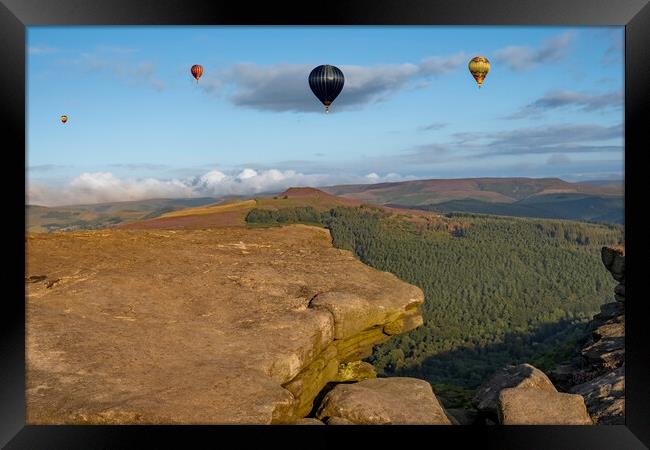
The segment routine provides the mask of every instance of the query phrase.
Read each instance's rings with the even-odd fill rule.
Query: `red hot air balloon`
[[[193,65],[191,68],[191,72],[192,76],[196,79],[197,83],[198,83],[200,77],[202,76],[203,72],[203,68],[202,66],[197,64],[198,65]]]

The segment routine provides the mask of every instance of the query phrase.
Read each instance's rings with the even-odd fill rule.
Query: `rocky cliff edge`
[[[422,291],[389,273],[377,271],[358,262],[350,252],[333,248],[327,230],[294,224],[283,228],[188,230],[120,230],[32,235],[27,236],[27,423],[32,424],[128,423],[290,423],[308,415],[319,392],[330,382],[357,381],[375,376],[373,369],[359,360],[369,355],[373,345],[421,325]]]

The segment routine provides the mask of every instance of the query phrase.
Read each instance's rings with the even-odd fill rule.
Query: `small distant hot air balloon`
[[[196,79],[197,83],[198,83],[200,77],[202,76],[203,72],[203,67],[200,65],[196,64],[191,67],[191,72],[192,76]]]
[[[344,76],[342,71],[337,67],[329,65],[320,65],[312,70],[309,76],[309,84],[311,89],[317,98],[324,104],[327,114],[330,106],[343,89],[344,83]]]
[[[487,58],[480,56],[476,56],[471,59],[468,66],[470,71],[472,75],[475,79],[477,83],[479,88],[480,88],[486,76],[490,69],[490,64]]]
[[[66,115],[61,115],[60,119],[62,123],[64,123],[65,124],[68,120],[68,116]]]

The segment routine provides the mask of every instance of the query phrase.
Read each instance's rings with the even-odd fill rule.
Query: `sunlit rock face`
[[[373,345],[421,325],[422,291],[389,273],[377,271],[357,261],[350,252],[333,248],[328,230],[299,225],[261,229],[227,228],[196,230],[119,230],[31,235],[27,236],[27,422],[33,424],[126,423],[231,423],[248,424],[294,423],[312,411],[315,398],[328,383],[357,381],[376,377],[372,366],[359,361],[371,353]]]

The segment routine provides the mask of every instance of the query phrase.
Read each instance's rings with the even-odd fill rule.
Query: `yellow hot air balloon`
[[[470,71],[472,75],[475,79],[477,83],[479,88],[480,88],[486,76],[490,69],[490,64],[487,58],[480,56],[476,56],[471,59],[468,65]]]
[[[66,123],[68,119],[67,115],[62,115],[60,118],[61,122],[65,124]]]

